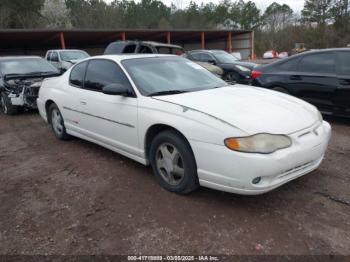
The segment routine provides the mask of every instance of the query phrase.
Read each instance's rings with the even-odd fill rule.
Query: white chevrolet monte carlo
[[[52,127],[53,132],[60,139],[67,139],[70,135],[90,141],[119,153],[146,165],[151,164],[156,179],[160,185],[170,191],[184,194],[195,190],[199,185],[228,192],[250,195],[265,193],[316,169],[322,161],[330,138],[331,128],[315,107],[303,101],[288,95],[264,89],[239,85],[229,85],[202,67],[182,57],[166,55],[110,55],[104,56],[92,57],[75,65],[60,77],[45,80],[42,85],[37,102],[40,114]]]

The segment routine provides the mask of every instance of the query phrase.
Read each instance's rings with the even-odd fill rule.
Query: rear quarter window
[[[337,52],[337,61],[336,65],[337,69],[337,73],[341,75],[346,75],[350,76],[350,52],[343,51],[341,52]]]
[[[298,65],[298,72],[315,73],[327,73],[329,74],[334,73],[335,69],[335,59],[334,54],[333,52],[329,52],[327,53],[323,53],[309,54],[302,57]]]

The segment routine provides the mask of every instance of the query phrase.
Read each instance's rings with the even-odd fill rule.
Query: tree
[[[268,6],[267,9],[266,9],[262,19],[263,19],[264,25],[267,29],[268,30],[275,32],[281,30],[282,30],[292,23],[293,19],[293,11],[289,6],[285,4],[281,5],[275,2]]]
[[[42,6],[44,0],[25,0],[27,1],[19,0],[1,0],[0,5],[1,15],[6,15],[3,17],[1,17],[2,23],[6,23],[8,28],[34,28],[40,26],[40,21],[41,17],[40,10]]]
[[[240,0],[237,5],[238,11],[238,24],[239,22],[241,28],[244,29],[253,29],[258,27],[261,23],[261,19],[260,10],[256,7],[255,3],[251,1],[245,2],[242,0]]]
[[[72,27],[72,24],[71,24],[69,11],[64,0],[45,0],[44,4],[41,10],[41,14],[43,18],[44,18],[46,23],[45,22],[46,27],[53,28],[68,28]]]
[[[290,47],[290,43],[289,36],[285,33],[287,32],[286,28],[292,25],[294,20],[293,10],[289,6],[285,4],[281,5],[275,2],[268,6],[264,13],[262,17],[262,22],[263,24],[261,29],[264,33],[265,37],[266,38],[261,41],[266,42],[262,45],[267,49],[281,49],[288,50]]]
[[[305,5],[304,3],[304,8],[302,11],[303,20],[307,22],[316,23],[319,25],[325,25],[331,18],[331,10],[333,5],[333,0],[306,0]]]

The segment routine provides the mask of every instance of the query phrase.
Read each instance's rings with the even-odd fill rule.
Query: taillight
[[[252,79],[254,80],[261,76],[262,74],[262,72],[258,71],[252,71],[251,76]]]

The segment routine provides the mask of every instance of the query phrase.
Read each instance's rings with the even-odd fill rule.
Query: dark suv
[[[187,52],[187,58],[193,61],[210,63],[219,67],[223,70],[223,79],[229,83],[234,82],[244,84],[248,84],[250,81],[251,70],[257,66],[257,64],[248,62],[244,62],[239,60],[235,57],[227,52],[222,50],[195,50]]]
[[[109,44],[104,52],[105,55],[118,54],[142,53],[145,54],[151,53],[168,54],[181,55],[185,52],[181,46],[161,43],[149,41],[117,41]]]
[[[343,48],[339,49],[329,49],[306,52],[268,65],[256,67],[252,73],[252,85],[271,89],[290,94],[303,99],[315,105],[324,113],[350,117],[350,48]]]

